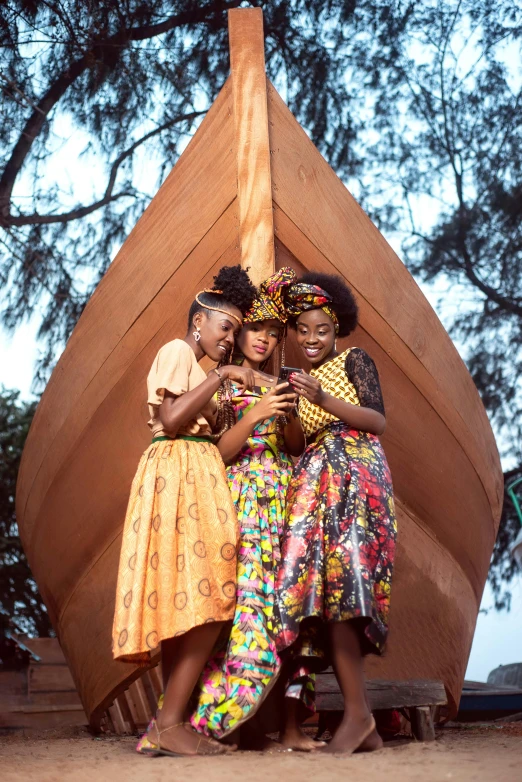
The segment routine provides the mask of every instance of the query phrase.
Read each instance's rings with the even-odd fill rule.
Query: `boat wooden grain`
[[[360,327],[341,347],[356,343],[369,351],[379,367],[389,420],[383,442],[393,473],[399,521],[399,540],[393,588],[389,645],[385,657],[368,659],[367,672],[371,678],[389,680],[443,680],[452,713],[456,711],[501,509],[502,474],[493,433],[475,386],[448,335],[411,275],[309,139],[265,75],[261,10],[245,9],[230,11],[231,74],[187,148],[122,247],[82,314],[41,400],[24,451],[17,488],[17,516],[24,546],[90,721],[96,728],[106,707],[142,670],[111,660],[111,627],[121,534],[129,488],[139,457],[148,442],[145,380],[154,355],[163,343],[185,334],[188,304],[223,264],[243,263],[258,282],[283,265],[339,273],[351,284],[360,305]],[[299,364],[300,358],[290,343],[287,360]]]

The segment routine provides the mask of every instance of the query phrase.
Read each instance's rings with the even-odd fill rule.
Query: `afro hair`
[[[349,287],[342,278],[336,275],[331,275],[312,271],[304,274],[298,281],[300,283],[312,284],[320,287],[330,295],[332,300],[330,305],[335,312],[339,322],[339,327],[338,336],[343,337],[348,335],[356,328],[358,321],[358,307],[354,295]],[[292,318],[292,325],[295,326],[295,318]]]
[[[195,314],[203,310],[205,304],[211,307],[222,307],[228,304],[237,308],[244,315],[250,308],[257,293],[256,289],[249,277],[247,271],[238,264],[234,266],[223,266],[214,278],[214,284],[212,290],[220,291],[224,293],[202,293],[199,297],[203,305],[194,300],[188,314],[188,328],[192,327],[192,320]]]

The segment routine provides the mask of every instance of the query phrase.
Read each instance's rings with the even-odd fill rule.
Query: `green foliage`
[[[19,392],[1,389],[0,394],[0,640],[8,628],[17,632],[46,636],[52,633],[52,628],[46,611],[33,578],[18,535],[15,512],[15,502],[16,480],[24,443],[35,411],[36,403],[25,403],[19,400]]]

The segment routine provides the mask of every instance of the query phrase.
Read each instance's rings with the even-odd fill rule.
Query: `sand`
[[[0,738],[0,779],[4,782],[121,782],[134,782],[168,780],[179,782],[265,782],[269,780],[283,780],[287,782],[400,782],[438,782],[449,780],[456,782],[519,782],[522,778],[522,723],[498,725],[469,726],[439,730],[435,742],[423,744],[406,738],[387,743],[382,751],[370,754],[358,754],[350,757],[295,753],[285,754],[237,753],[231,756],[215,758],[143,758],[134,753],[135,738],[93,737],[84,728],[45,732],[31,736],[14,735]]]

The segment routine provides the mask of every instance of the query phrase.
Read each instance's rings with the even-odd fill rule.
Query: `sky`
[[[522,578],[520,575],[512,586],[513,598],[511,612],[496,612],[493,608],[493,599],[490,589],[486,586],[479,615],[474,639],[466,674],[466,678],[476,681],[486,681],[489,672],[498,666],[522,661]],[[33,373],[33,366],[37,356],[36,333],[36,323],[30,323],[20,326],[12,337],[0,330],[0,383],[7,387],[20,389],[22,397],[29,400]]]

